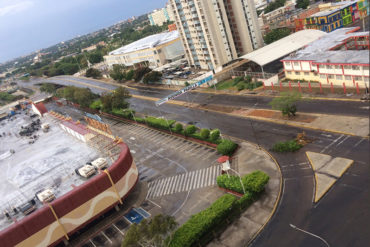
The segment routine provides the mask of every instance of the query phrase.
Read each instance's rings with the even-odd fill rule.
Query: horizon
[[[157,8],[165,7],[166,0],[158,0],[152,1],[138,0],[146,4],[139,4],[126,0],[119,2],[115,0],[107,0],[103,3],[99,1],[77,0],[72,1],[54,2],[51,3],[44,0],[4,0],[0,5],[0,31],[3,35],[0,36],[0,64],[4,64],[21,57],[29,56],[39,50],[45,49],[63,42],[89,34],[111,26],[132,17],[147,14]]]

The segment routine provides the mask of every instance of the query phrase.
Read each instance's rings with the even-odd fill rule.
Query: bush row
[[[241,178],[243,184],[246,192],[250,193],[255,194],[262,192],[265,186],[269,180],[269,176],[263,172],[261,171],[255,171],[249,174],[248,174]],[[230,175],[226,174],[224,174],[217,177],[217,183],[219,187],[231,190],[237,192],[241,194],[244,194],[242,184],[241,184],[239,176]]]
[[[237,144],[230,140],[225,139],[221,139],[220,131],[217,129],[210,130],[208,129],[199,129],[194,125],[188,125],[185,127],[180,123],[178,123],[174,120],[167,120],[163,118],[157,118],[152,116],[148,116],[144,118],[140,118],[135,116],[135,111],[128,109],[114,109],[110,112],[112,114],[144,124],[156,128],[160,129],[167,130],[171,129],[172,132],[180,134],[189,137],[209,142],[217,145],[217,150],[220,154],[225,155],[231,156],[237,148]],[[90,107],[97,108],[99,107],[99,102],[94,102],[96,105],[91,104]]]
[[[184,224],[176,230],[172,237],[167,239],[169,246],[174,247],[204,246],[218,234],[224,230],[228,225],[256,200],[257,196],[252,193],[248,192],[238,200],[235,196],[228,194],[223,195],[208,208],[194,215]]]

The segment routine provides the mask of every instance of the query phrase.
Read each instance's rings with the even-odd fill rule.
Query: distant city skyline
[[[33,52],[73,38],[79,35],[84,35],[115,24],[122,20],[148,13],[157,8],[165,7],[166,0],[138,0],[134,1],[126,0],[106,0],[102,1],[94,0],[72,0],[58,1],[36,0],[2,0],[0,4],[0,63],[1,63],[29,54]]]

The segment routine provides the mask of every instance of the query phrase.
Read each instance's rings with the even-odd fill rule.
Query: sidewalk
[[[237,152],[233,157],[232,165],[242,176],[259,169],[269,175],[270,179],[265,189],[265,193],[244,212],[241,217],[232,223],[219,237],[208,244],[209,247],[218,246],[227,247],[242,246],[246,246],[264,227],[274,213],[281,193],[282,179],[281,173],[277,163],[272,159],[266,151],[259,149],[254,145],[246,142],[242,142]]]

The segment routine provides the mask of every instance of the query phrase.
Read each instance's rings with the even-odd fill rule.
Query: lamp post
[[[321,237],[309,232],[308,232],[304,230],[299,228],[292,224],[288,224],[291,225],[289,226],[296,230],[300,231],[314,237],[319,239],[323,242],[324,242],[327,247],[330,247],[329,243]]]

